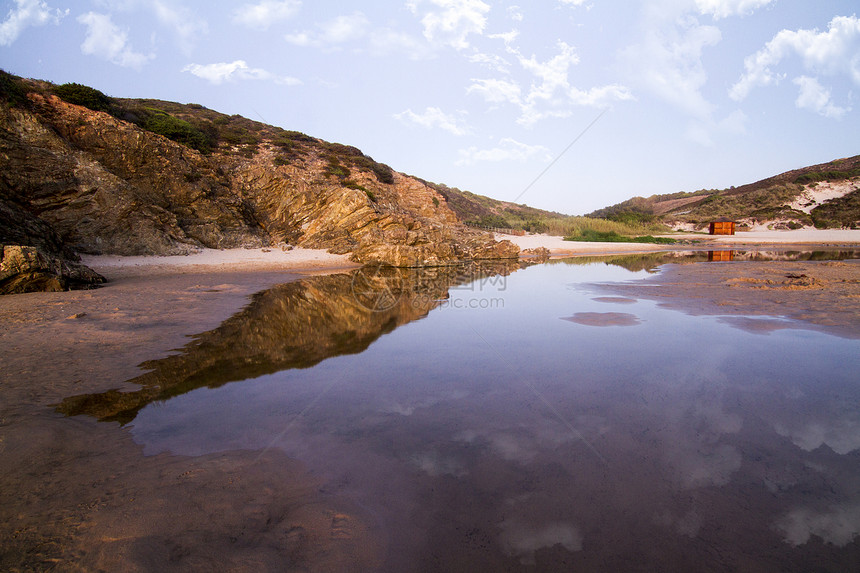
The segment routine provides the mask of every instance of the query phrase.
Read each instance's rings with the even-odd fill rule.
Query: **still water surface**
[[[593,283],[639,280],[654,271],[573,262],[540,265],[492,276],[496,270],[374,271],[307,279],[256,294],[250,306],[215,330],[200,335],[179,354],[149,363],[138,393],[70,398],[65,411],[123,421],[148,455],[163,452],[193,456],[234,449],[281,449],[323,479],[327,491],[350,498],[366,511],[387,547],[384,569],[393,571],[568,570],[671,571],[858,571],[860,562],[860,341],[808,330],[788,329],[761,334],[738,328],[719,317],[689,316],[648,301],[603,294]]]

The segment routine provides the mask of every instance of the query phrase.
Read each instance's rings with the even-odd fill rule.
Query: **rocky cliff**
[[[191,105],[151,100],[118,100],[76,84],[56,85],[3,75],[0,82],[0,207],[23,216],[12,216],[0,233],[0,244],[11,245],[52,243],[52,252],[131,255],[181,254],[201,248],[257,247],[281,243],[351,254],[356,262],[409,266],[441,265],[460,260],[517,257],[517,247],[464,226],[448,206],[445,197],[421,181],[395,172],[353,148]]]

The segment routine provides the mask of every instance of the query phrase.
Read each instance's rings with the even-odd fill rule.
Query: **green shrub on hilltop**
[[[142,128],[205,153],[210,151],[214,143],[208,135],[184,120],[175,117],[161,110],[149,108],[145,116],[141,118],[139,124]]]
[[[0,100],[12,106],[25,106],[28,102],[26,95],[28,91],[19,79],[0,69]]]
[[[836,171],[838,170],[825,171],[811,172],[801,175],[794,180],[794,183],[801,184],[806,184],[823,181],[845,180],[855,177],[860,176],[860,168],[848,171]]]
[[[67,83],[54,87],[53,93],[65,101],[77,105],[83,106],[95,111],[110,112],[112,107],[112,99],[97,89],[84,85],[76,83]]]

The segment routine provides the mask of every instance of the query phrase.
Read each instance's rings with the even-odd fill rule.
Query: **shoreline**
[[[784,248],[813,246],[834,248],[843,247],[860,247],[860,230],[823,230],[804,229],[793,231],[762,231],[740,232],[730,236],[719,236],[689,233],[681,234],[659,235],[663,237],[688,241],[701,241],[694,244],[668,244],[565,241],[563,237],[540,234],[522,236],[495,234],[497,240],[509,240],[522,249],[548,248],[551,257],[586,255],[599,255],[630,254],[672,250],[717,250],[735,246],[739,247],[764,245]]]
[[[333,254],[323,249],[297,248],[287,250],[268,248],[203,249],[193,254],[164,256],[158,255],[124,256],[116,255],[81,255],[82,263],[111,280],[139,276],[185,274],[200,274],[220,272],[273,272],[284,271],[306,274],[355,269],[363,266],[350,260],[348,254]],[[565,241],[563,237],[537,234],[519,236],[494,233],[496,240],[509,240],[522,250],[547,248],[551,257],[627,254],[689,249],[698,250],[734,247],[777,246],[783,248],[816,246],[833,248],[844,247],[860,247],[860,230],[821,230],[804,229],[793,231],[760,231],[742,232],[729,236],[716,236],[690,233],[684,234],[660,235],[684,241],[699,241],[692,244],[667,244]]]

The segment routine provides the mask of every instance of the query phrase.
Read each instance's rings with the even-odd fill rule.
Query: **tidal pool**
[[[63,401],[60,411],[122,422],[148,456],[166,452],[190,457],[231,450],[283,451],[320,477],[325,491],[351,500],[364,511],[385,549],[381,559],[383,571],[841,571],[858,570],[860,559],[860,340],[806,329],[779,317],[691,316],[647,300],[607,294],[596,284],[636,281],[655,271],[655,259],[646,257],[621,266],[580,260],[520,268],[490,266],[405,271],[368,269],[285,284],[255,295],[248,307],[212,331],[201,334],[177,354],[146,364],[139,392],[76,396]]]

